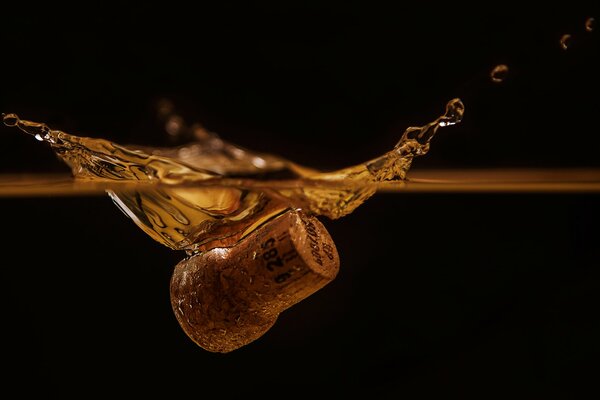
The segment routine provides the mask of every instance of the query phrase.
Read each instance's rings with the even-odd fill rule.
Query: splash
[[[218,135],[207,131],[197,124],[188,126],[183,120],[164,111],[173,135],[190,135],[194,140],[184,145],[165,148],[126,146],[103,139],[77,136],[51,129],[46,124],[23,120],[14,114],[2,115],[6,126],[14,126],[44,142],[69,166],[76,180],[95,181],[134,182],[140,184],[140,189],[112,189],[107,192],[118,207],[152,238],[173,249],[194,252],[232,246],[267,222],[291,209],[301,209],[313,216],[324,216],[335,219],[349,214],[375,193],[378,182],[404,182],[415,157],[424,155],[429,151],[430,142],[440,128],[455,125],[463,119],[464,107],[459,98],[447,102],[445,113],[426,125],[407,128],[393,149],[379,157],[360,164],[329,172],[315,170],[274,155],[257,153],[223,141]],[[274,173],[298,180],[302,185],[261,190],[244,187],[244,179],[266,179]],[[224,179],[237,179],[240,185],[232,186],[217,185]]]

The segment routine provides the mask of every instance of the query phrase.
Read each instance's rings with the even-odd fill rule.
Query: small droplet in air
[[[560,45],[563,50],[567,50],[569,48],[571,40],[571,34],[564,34],[563,36],[562,34],[560,41]]]
[[[183,126],[183,120],[180,116],[174,115],[169,118],[165,125],[165,128],[167,132],[170,136],[179,136],[181,132],[181,130]]]
[[[507,65],[503,64],[499,64],[493,68],[490,74],[491,80],[496,83],[500,83],[504,81],[506,78],[508,74],[509,69]]]
[[[210,138],[212,136],[210,132],[200,124],[196,123],[197,124],[192,125],[192,129],[193,135],[197,140],[206,140]]]
[[[19,119],[17,115],[12,113],[6,114],[2,113],[3,123],[7,126],[11,127],[16,126],[19,120]]]
[[[164,118],[168,117],[169,115],[173,113],[174,107],[174,105],[170,100],[166,99],[162,99],[158,101],[157,106],[157,110],[159,117]]]
[[[594,30],[595,24],[595,20],[592,16],[585,21],[585,29],[587,32],[591,32]]]

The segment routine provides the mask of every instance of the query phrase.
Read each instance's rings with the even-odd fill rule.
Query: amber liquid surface
[[[37,177],[5,178],[0,190],[5,195],[80,194],[106,191],[117,206],[154,240],[173,249],[194,252],[233,246],[256,229],[290,210],[301,210],[311,215],[337,219],[352,212],[385,185],[390,185],[389,190],[406,186],[408,172],[415,157],[425,155],[438,129],[457,124],[462,120],[464,106],[459,98],[447,102],[444,114],[425,125],[407,128],[394,148],[380,156],[362,163],[333,171],[319,171],[270,154],[260,154],[226,142],[195,124],[187,125],[181,118],[167,110],[167,133],[186,133],[190,140],[185,144],[168,148],[158,148],[119,144],[104,139],[78,136],[52,129],[43,123],[24,120],[13,114],[4,114],[4,125],[15,127],[49,145],[56,155],[71,168],[72,177]]]
[[[521,192],[575,193],[600,192],[600,169],[448,169],[426,170],[410,169],[414,158],[427,154],[432,139],[439,129],[461,123],[465,107],[459,99],[451,99],[441,116],[425,125],[407,128],[394,148],[371,160],[334,171],[318,171],[275,155],[258,153],[227,142],[196,124],[188,125],[169,109],[164,110],[168,134],[185,134],[189,139],[186,144],[165,148],[159,148],[123,145],[99,138],[82,137],[51,129],[42,123],[23,120],[14,114],[3,115],[5,125],[18,128],[45,143],[71,168],[72,175],[0,175],[0,196],[67,196],[108,194],[119,208],[149,236],[167,247],[192,253],[220,247],[231,247],[265,224],[290,210],[300,210],[314,216],[335,219],[348,215],[376,193],[396,193]]]

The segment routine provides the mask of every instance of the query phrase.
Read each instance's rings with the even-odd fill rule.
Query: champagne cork
[[[281,312],[316,292],[334,279],[339,269],[339,257],[333,240],[318,219],[298,211],[289,210],[256,230],[231,248],[217,248],[190,257],[176,264],[170,284],[171,303],[178,322],[189,337],[202,348],[212,352],[227,353],[246,345],[257,339],[270,329]]]

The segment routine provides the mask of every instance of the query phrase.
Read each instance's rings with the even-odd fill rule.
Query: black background
[[[283,313],[274,327],[258,341],[229,354],[211,354],[193,344],[179,327],[169,305],[168,284],[172,268],[183,256],[154,242],[118,212],[108,197],[3,198],[3,331],[8,337],[2,342],[3,386],[8,390],[79,397],[123,393],[144,396],[168,390],[174,396],[218,396],[225,398],[254,395],[264,398],[365,393],[381,399],[433,394],[490,397],[501,396],[570,395],[596,380],[599,349],[598,194],[587,194],[396,194],[378,194],[349,216],[325,223],[336,243],[342,263],[339,276],[321,291]],[[413,168],[546,167],[600,167],[598,30],[586,33],[583,22],[597,11],[573,2],[526,11],[511,3],[486,3],[481,6],[359,2],[272,2],[186,6],[171,2],[154,7],[88,2],[78,5],[2,6],[0,109],[81,136],[103,137],[122,143],[169,144],[153,112],[160,98],[170,98],[189,121],[198,121],[227,140],[255,150],[275,153],[321,170],[341,167],[370,159],[393,147],[407,125],[423,125],[441,114],[447,101],[460,96],[466,107],[464,122],[439,132],[428,155],[414,162]],[[1,173],[68,172],[47,147],[16,131],[2,127]],[[502,62],[511,68],[503,84],[490,82],[489,71]],[[561,50],[558,39],[567,32],[573,36],[569,50]]]

